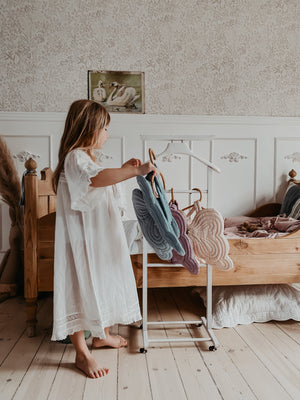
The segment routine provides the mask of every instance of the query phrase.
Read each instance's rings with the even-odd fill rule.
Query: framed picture
[[[145,113],[145,95],[144,72],[126,71],[115,71],[93,70],[88,70],[88,99],[96,101],[100,103],[110,112],[127,113]]]

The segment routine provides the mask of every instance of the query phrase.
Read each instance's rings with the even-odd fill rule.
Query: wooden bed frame
[[[27,173],[24,178],[25,201],[24,212],[24,292],[26,303],[28,336],[35,336],[37,302],[38,292],[53,291],[53,270],[56,196],[52,187],[52,171],[48,167],[41,171],[41,179],[38,179],[36,172],[37,163],[31,158],[24,163]],[[276,239],[257,240],[253,239],[229,239],[230,249],[230,255],[235,267],[229,271],[223,271],[213,268],[213,285],[234,285],[257,284],[292,283],[300,282],[300,229],[292,233]],[[206,286],[206,274],[201,270],[199,275],[191,275],[185,268],[168,267],[166,261],[166,267],[149,268],[148,275],[148,287],[167,287],[200,286]],[[269,216],[278,215],[280,208],[280,203],[269,203],[253,211],[249,216]],[[142,254],[131,256],[137,287],[142,287]],[[154,254],[149,254],[149,262],[163,262]],[[290,178],[299,185],[299,181],[294,181],[295,173],[290,172]]]

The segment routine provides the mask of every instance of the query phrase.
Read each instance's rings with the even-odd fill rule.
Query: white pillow
[[[276,284],[269,285],[218,286],[213,287],[212,304],[213,315],[212,316],[212,328],[219,329],[226,327],[232,327],[241,324],[249,324],[253,322],[266,322],[272,320],[282,321],[292,319],[300,322],[300,285]],[[206,287],[200,287],[193,290],[199,293],[206,307]]]

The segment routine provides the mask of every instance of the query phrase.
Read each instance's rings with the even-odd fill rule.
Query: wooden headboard
[[[53,291],[53,274],[55,218],[56,204],[56,195],[53,190],[52,183],[53,172],[50,168],[46,168],[41,171],[41,178],[39,180],[36,172],[37,164],[32,158],[25,162],[25,167],[27,172],[24,178],[25,201],[24,208],[24,294],[27,306],[27,315],[28,335],[33,337],[34,333],[38,291]]]

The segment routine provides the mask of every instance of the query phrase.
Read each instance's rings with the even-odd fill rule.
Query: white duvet
[[[213,296],[212,301],[213,305],[212,328],[219,329],[225,327],[232,327],[241,324],[249,324],[253,322],[266,322],[272,320],[282,321],[292,319],[300,322],[300,284],[271,284],[269,285],[254,285],[232,286],[225,286],[213,287]],[[206,288],[202,287],[194,289],[201,297],[206,306]]]

